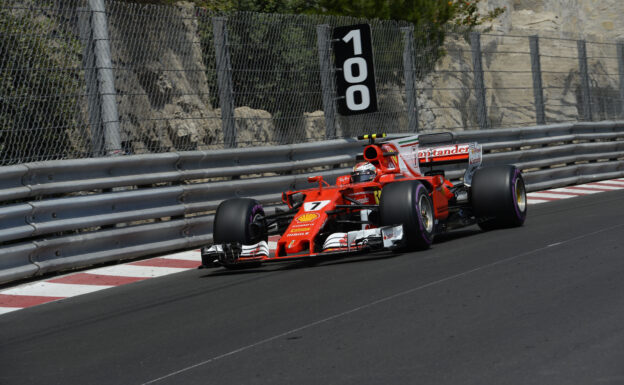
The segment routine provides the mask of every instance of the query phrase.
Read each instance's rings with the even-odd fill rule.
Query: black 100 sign
[[[352,115],[373,112],[377,111],[377,98],[375,85],[374,68],[370,27],[367,23],[333,28],[332,36],[333,48],[336,66],[336,81],[338,97],[338,105],[339,113],[343,115]]]

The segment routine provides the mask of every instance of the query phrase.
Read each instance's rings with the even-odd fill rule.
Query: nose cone
[[[278,257],[283,256],[292,256],[298,254],[306,253],[306,254],[310,252],[310,247],[311,241],[307,239],[296,238],[286,238],[281,240],[278,244]]]

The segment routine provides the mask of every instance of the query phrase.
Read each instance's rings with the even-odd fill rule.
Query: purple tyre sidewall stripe
[[[423,184],[419,184],[415,192],[415,201],[417,212],[417,216],[420,229],[419,236],[428,244],[432,244],[432,236],[430,235],[428,236],[421,213],[419,196],[421,189],[425,190],[424,194],[428,196],[428,192]]]
[[[250,225],[252,223],[253,223],[255,216],[259,214],[264,214],[264,211],[262,205],[258,204],[255,204],[257,205],[253,206],[249,220]],[[249,231],[249,229],[246,230]]]

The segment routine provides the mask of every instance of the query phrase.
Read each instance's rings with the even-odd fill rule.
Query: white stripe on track
[[[549,200],[545,200],[537,198],[528,197],[527,199],[527,203],[530,204],[537,204],[541,203],[552,202]]]
[[[534,192],[530,193],[529,197],[538,199],[541,198],[547,198],[562,199],[566,199],[570,198],[577,197],[577,195],[571,195],[557,194],[549,193],[546,191],[542,191],[544,192]]]
[[[90,285],[68,284],[45,282],[45,281],[25,285],[11,289],[3,290],[1,294],[10,295],[38,296],[49,297],[67,297],[90,293],[112,287],[107,285]]]
[[[192,261],[196,261],[201,262],[201,253],[198,251],[185,251],[187,252],[182,252],[160,257],[160,258],[167,259],[187,260]]]
[[[9,307],[0,307],[0,314],[4,314],[15,311],[20,310],[23,308]]]
[[[576,194],[584,194],[582,195],[588,194],[592,194],[604,192],[605,191],[596,190],[592,190],[576,189],[573,187],[563,187],[565,188],[560,188],[554,189],[551,191],[556,191],[569,193]]]
[[[611,187],[616,189],[623,188],[624,188],[624,181],[612,180],[604,180],[606,181],[593,182],[587,185],[593,185],[601,187]],[[617,187],[620,186],[622,187]]]
[[[580,185],[583,186],[597,188],[610,191],[613,190],[619,190],[623,188],[624,188],[624,186],[620,187],[615,186],[601,185],[594,183],[589,183],[591,184]]]
[[[102,268],[98,268],[90,271],[91,274],[97,274],[127,277],[146,278],[157,277],[190,270],[186,268],[154,267],[148,266],[122,265],[111,266]]]

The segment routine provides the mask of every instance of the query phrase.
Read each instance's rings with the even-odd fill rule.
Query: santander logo
[[[444,146],[432,148],[418,149],[418,158],[427,160],[430,158],[442,157],[460,155],[469,155],[469,144],[463,145],[456,145]]]

